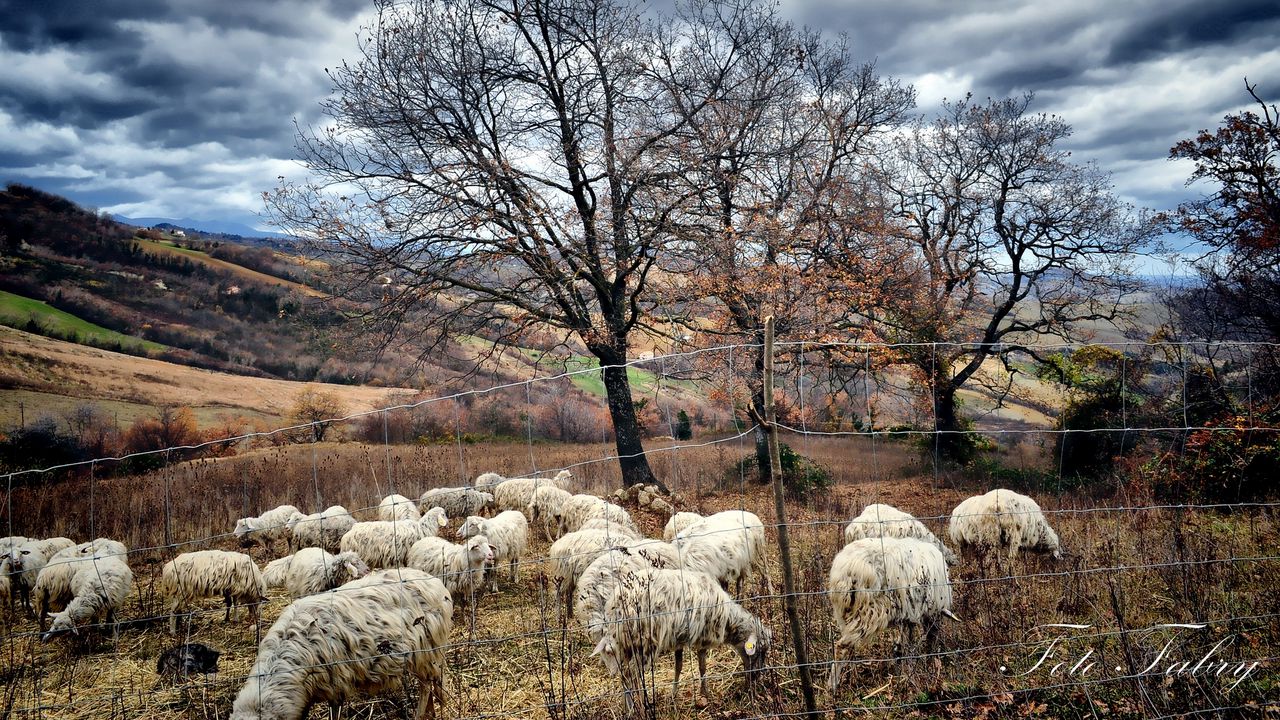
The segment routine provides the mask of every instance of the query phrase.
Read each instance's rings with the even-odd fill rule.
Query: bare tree
[[[915,371],[930,395],[942,453],[962,456],[967,448],[956,397],[959,389],[980,380],[979,371],[990,357],[1008,361],[1011,353],[1037,354],[1027,343],[1036,338],[1078,339],[1089,323],[1117,322],[1124,314],[1126,300],[1138,287],[1129,267],[1134,254],[1150,236],[1151,226],[1115,197],[1108,176],[1092,165],[1074,163],[1060,144],[1072,130],[1060,117],[1028,113],[1031,96],[977,103],[969,99],[948,103],[938,118],[920,122],[902,138],[883,167],[882,189],[892,200],[895,242],[906,243],[913,251],[900,276],[913,290],[894,310],[863,319],[885,340],[912,344],[901,349],[903,361]]]
[[[821,250],[833,233],[848,233],[851,225],[866,221],[856,188],[873,137],[901,122],[913,102],[914,91],[877,75],[873,65],[853,62],[845,45],[823,37],[819,32],[798,29],[777,17],[776,9],[747,2],[693,2],[683,7],[692,25],[705,30],[695,38],[691,62],[722,56],[715,47],[741,48],[742,61],[722,72],[705,72],[693,79],[719,83],[718,101],[706,111],[695,112],[708,89],[696,81],[673,93],[677,112],[688,120],[680,132],[691,170],[683,176],[685,191],[693,201],[680,217],[688,274],[681,290],[707,307],[713,323],[697,318],[699,331],[755,344],[750,374],[751,406],[763,418],[766,401],[762,383],[764,318],[775,315],[778,339],[823,339],[847,276],[847,267],[825,262]],[[770,478],[766,436],[759,427],[756,434],[757,467],[763,480]]]
[[[685,113],[671,112],[670,92],[691,72],[679,57],[694,29],[671,20],[645,20],[638,7],[608,0],[378,0],[376,20],[361,33],[358,59],[330,72],[335,91],[325,105],[330,125],[300,131],[300,152],[314,179],[310,185],[285,185],[266,199],[279,224],[306,238],[346,273],[344,294],[376,298],[370,318],[390,332],[413,318],[426,319],[436,340],[461,333],[480,333],[497,341],[515,341],[528,332],[554,327],[600,360],[624,483],[655,482],[641,444],[627,371],[629,336],[647,323],[660,261],[672,241],[671,217],[684,198],[672,188],[685,169],[678,130],[717,98],[716,79],[702,83],[710,92]],[[733,66],[733,48],[725,48],[711,68]]]

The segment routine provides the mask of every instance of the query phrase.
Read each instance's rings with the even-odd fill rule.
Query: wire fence
[[[0,652],[4,718],[227,717],[243,688],[253,686],[264,707],[290,675],[255,662],[294,600],[271,587],[256,621],[223,605],[222,591],[179,609],[181,633],[167,633],[171,607],[161,568],[179,554],[216,548],[248,553],[259,567],[290,553],[291,526],[281,520],[238,537],[235,522],[288,503],[306,515],[337,505],[355,521],[376,521],[383,497],[481,482],[482,473],[549,479],[568,469],[568,492],[593,494],[624,507],[641,535],[662,538],[671,512],[751,512],[759,527],[694,526],[671,545],[649,545],[683,588],[675,599],[660,597],[651,578],[639,610],[598,606],[597,623],[576,613],[568,587],[598,557],[608,562],[601,583],[641,583],[621,547],[639,548],[623,527],[592,546],[553,542],[530,517],[516,580],[498,562],[492,577],[453,598],[452,629],[437,645],[444,666],[439,713],[457,718],[804,717],[797,652],[782,608],[794,602],[822,715],[867,714],[877,717],[1280,717],[1276,647],[1280,634],[1280,525],[1271,487],[1249,497],[1248,473],[1277,473],[1238,462],[1251,448],[1277,442],[1271,408],[1255,385],[1251,358],[1265,343],[1115,343],[1090,345],[1115,351],[1089,370],[1100,383],[1063,391],[1031,359],[1083,349],[1072,344],[991,347],[996,362],[960,394],[970,427],[939,429],[936,388],[901,369],[896,353],[940,354],[973,346],[948,344],[778,343],[777,403],[781,438],[795,453],[786,508],[795,590],[782,593],[777,519],[768,487],[756,481],[756,438],[764,429],[748,418],[761,345],[746,343],[656,355],[627,363],[647,414],[646,460],[673,493],[655,504],[646,492],[620,492],[619,454],[604,426],[598,443],[556,442],[534,428],[547,397],[581,396],[600,368],[559,370],[323,420],[134,454],[5,473],[5,518],[10,536],[120,540],[134,580],[113,613],[81,617],[73,633],[48,635],[23,606],[28,591],[37,603],[58,611],[76,595],[104,597],[116,552],[99,547],[66,565],[78,586],[29,586],[5,554],[10,601]],[[908,512],[959,557],[941,577],[898,582],[884,565],[855,596],[862,613],[834,619],[830,576],[852,518],[876,502]],[[329,691],[312,690],[318,714],[329,699],[343,699],[348,717],[400,717],[423,691],[406,671],[430,653],[389,636],[344,655],[333,625],[301,633],[329,649],[300,664]],[[1005,520],[1046,521],[1059,541],[1041,552],[980,552],[958,546],[951,526],[991,515],[955,511],[961,501],[996,487],[1013,487],[1038,501],[1039,511],[1002,510]],[[489,397],[511,402],[521,433],[504,440],[477,440],[462,431],[468,404]],[[157,675],[157,659],[179,643],[200,643],[221,650],[216,674]],[[429,410],[454,430],[427,442],[391,442],[394,417]],[[1080,426],[1055,425],[1060,407],[1099,397],[1115,401]],[[675,646],[697,655],[706,643],[705,695],[691,668],[673,691]],[[730,599],[693,592],[695,574],[725,570]],[[949,462],[939,438],[978,437],[976,460]],[[301,608],[369,596],[358,582],[296,603]],[[334,442],[261,444],[262,439],[302,436],[323,422]],[[1091,452],[1116,454],[1104,473],[1078,473],[1073,464]],[[408,681],[367,693],[372,667]],[[167,461],[143,474],[117,471],[140,456]],[[612,673],[599,641],[613,637],[623,664]],[[760,623],[749,644],[732,603]],[[954,619],[921,610],[941,592]],[[446,585],[469,587],[466,571],[437,572]],[[398,588],[422,584],[403,570],[384,578]],[[354,438],[381,423],[381,442]],[[831,687],[833,659],[851,661]],[[696,417],[683,441],[678,412]],[[457,517],[440,536],[459,542]],[[662,640],[644,663],[645,637]],[[393,538],[415,523],[395,519]]]

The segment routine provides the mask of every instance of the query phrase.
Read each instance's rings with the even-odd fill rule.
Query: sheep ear
[[[756,653],[757,645],[757,637],[755,633],[752,633],[745,642],[744,647],[744,651],[748,656],[752,656]]]
[[[603,637],[597,644],[591,654],[593,657],[600,654],[612,652],[612,644],[609,637]]]

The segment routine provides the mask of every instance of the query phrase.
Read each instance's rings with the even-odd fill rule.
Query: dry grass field
[[[1280,713],[1280,674],[1277,670],[1280,531],[1275,506],[1231,510],[1152,508],[1145,497],[1037,496],[1061,537],[1067,557],[1059,562],[1026,560],[981,571],[970,562],[953,568],[958,622],[945,626],[942,654],[890,663],[891,639],[882,637],[836,693],[818,689],[819,707],[884,718],[1152,717],[1224,708],[1220,716],[1264,717]],[[143,477],[71,480],[46,488],[13,488],[2,504],[16,534],[114,537],[128,544],[138,583],[124,610],[118,641],[108,633],[39,642],[34,621],[19,615],[0,642],[3,717],[61,720],[99,718],[224,718],[255,657],[257,640],[288,602],[275,593],[255,628],[240,615],[225,625],[220,603],[206,602],[181,638],[166,634],[156,584],[161,564],[180,551],[235,547],[229,534],[236,518],[288,502],[309,511],[338,503],[367,518],[378,499],[393,490],[410,496],[491,470],[511,475],[572,465],[584,489],[601,493],[618,483],[614,462],[593,462],[612,450],[604,445],[496,444],[385,447],[348,443],[263,449],[235,457],[178,464]],[[546,543],[532,543],[518,583],[456,612],[444,717],[627,718],[616,680],[605,675],[580,628],[557,605],[545,562]],[[831,491],[806,503],[789,502],[799,608],[817,681],[824,682],[834,643],[825,581],[831,558],[839,550],[843,523],[869,502],[889,502],[918,516],[941,536],[949,509],[979,488],[958,476],[933,474],[905,444],[816,438],[790,442],[831,470],[837,482]],[[655,710],[658,717],[715,719],[787,716],[803,709],[783,600],[754,580],[744,590],[743,604],[773,628],[770,671],[753,699],[742,693],[737,654],[724,648],[711,652],[708,701],[698,701],[694,663],[689,662],[677,698],[670,695],[671,657],[657,665]],[[707,512],[743,507],[773,523],[771,493],[728,472],[747,447],[733,443],[651,453],[655,470],[677,492],[679,509]],[[155,660],[163,650],[188,639],[224,650],[220,675],[176,685],[155,675]],[[1194,662],[1219,640],[1228,640],[1214,658],[1263,663],[1232,691],[1220,675],[1161,674],[1174,659]],[[398,718],[411,707],[412,690],[348,702],[343,718]],[[1202,632],[1140,632],[1159,623],[1209,623]],[[660,536],[665,518],[632,509],[647,534]],[[783,580],[775,543],[770,542],[769,565],[777,594]],[[1053,646],[1051,661],[1030,670],[1054,636],[1075,637]],[[1170,649],[1156,669],[1142,671],[1170,637]],[[1051,622],[1092,626],[1073,632],[1043,627]]]
[[[154,414],[153,408],[167,405],[192,407],[202,418],[224,413],[273,418],[278,422],[288,411],[298,393],[307,383],[232,375],[146,358],[140,358],[27,333],[16,329],[0,326],[0,388],[0,427],[18,425],[19,402],[26,402],[25,413],[28,421],[43,413],[56,415],[63,407],[89,401],[122,403],[121,421],[129,421],[137,413]],[[390,398],[405,390],[359,386],[321,384],[341,398],[352,413],[392,404]]]

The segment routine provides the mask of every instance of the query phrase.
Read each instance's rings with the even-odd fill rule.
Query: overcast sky
[[[126,215],[232,220],[259,226],[260,193],[275,186],[277,175],[300,176],[293,158],[294,121],[318,121],[317,103],[329,89],[323,69],[355,55],[355,34],[370,0],[0,0],[0,182],[22,182],[66,195],[81,204]],[[803,23],[847,33],[855,54],[917,88],[922,112],[971,91],[979,99],[1035,91],[1034,109],[1060,114],[1076,129],[1069,145],[1079,160],[1092,159],[1112,173],[1120,195],[1139,206],[1167,210],[1197,191],[1183,187],[1188,167],[1165,160],[1170,145],[1248,104],[1242,80],[1247,76],[1268,100],[1280,102],[1280,3],[1275,0],[988,0],[784,0],[783,12]]]

